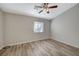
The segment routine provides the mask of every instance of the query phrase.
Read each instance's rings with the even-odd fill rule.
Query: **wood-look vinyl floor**
[[[16,45],[8,47],[6,47],[1,50],[0,51],[0,55],[3,56],[79,56],[79,49],[65,44],[59,42],[51,39],[46,39],[48,40],[42,40],[28,43],[20,44],[21,45]]]

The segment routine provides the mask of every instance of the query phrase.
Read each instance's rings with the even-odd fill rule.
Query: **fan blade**
[[[57,8],[59,6],[56,5],[55,6],[51,6],[48,8]]]
[[[39,9],[43,7],[41,6],[35,6],[34,9],[38,10]]]
[[[42,6],[35,6],[35,8],[42,8]]]
[[[42,10],[40,11],[38,12],[40,13],[44,11]]]

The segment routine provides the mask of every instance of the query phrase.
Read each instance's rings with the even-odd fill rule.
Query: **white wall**
[[[54,19],[52,20],[51,25],[51,31],[52,33],[51,32],[52,36],[51,37],[56,39],[54,40],[59,40],[57,41],[63,42],[72,46],[74,46],[79,48],[79,3],[78,5],[72,8],[66,12],[65,12],[61,15],[60,15]]]
[[[3,16],[1,15],[3,15],[1,10],[0,12],[0,50],[3,46]]]
[[[49,37],[49,21],[45,20],[32,17],[24,16],[15,14],[5,13],[4,12],[5,22],[5,45],[11,45],[23,43],[34,41],[45,39],[48,39]],[[33,29],[34,23],[33,25],[34,21],[39,21],[44,22],[44,26],[45,24],[44,28],[44,32],[42,33],[34,33]]]

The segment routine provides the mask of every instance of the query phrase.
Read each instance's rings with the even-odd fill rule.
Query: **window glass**
[[[43,22],[34,22],[34,32],[43,32],[43,28],[44,26]]]

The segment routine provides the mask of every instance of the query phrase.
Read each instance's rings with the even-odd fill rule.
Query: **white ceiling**
[[[40,13],[39,15],[38,11],[39,13],[39,10],[35,10],[34,7],[36,5],[41,5],[41,3],[0,3],[0,7],[3,11],[7,12],[20,14],[25,15],[36,17],[41,18],[48,19],[48,20],[52,19],[57,16],[61,14],[66,11],[77,4],[73,3],[50,3],[50,5],[58,5],[58,8],[52,9],[51,9],[49,14],[48,14],[45,12]]]

